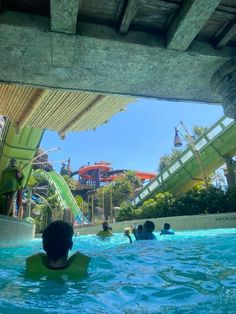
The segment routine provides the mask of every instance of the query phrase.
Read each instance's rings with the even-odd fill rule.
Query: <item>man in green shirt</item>
[[[15,159],[11,159],[8,166],[3,170],[1,178],[1,191],[5,199],[3,207],[2,213],[8,216],[12,213],[13,202],[17,192],[19,190],[22,188],[23,178],[24,177],[22,173],[17,167],[16,161]]]

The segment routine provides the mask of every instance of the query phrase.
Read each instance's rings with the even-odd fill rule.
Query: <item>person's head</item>
[[[109,225],[107,221],[104,221],[102,224],[103,231],[108,231],[109,227]]]
[[[165,223],[164,226],[164,230],[169,230],[171,226],[170,225],[169,223]]]
[[[140,232],[142,232],[143,226],[144,225],[138,225],[137,227],[137,231]]]
[[[147,220],[147,222],[146,220],[143,226],[143,230],[147,232],[153,232],[155,228],[155,224],[151,221]]]
[[[16,167],[16,161],[13,157],[11,160],[10,158],[9,165],[12,167]]]
[[[43,241],[43,248],[47,255],[49,259],[54,261],[55,262],[60,259],[66,257],[67,257],[69,250],[72,249],[73,244],[72,240],[73,234],[73,227],[69,223],[62,221],[56,221],[52,223],[43,231],[42,237]]]

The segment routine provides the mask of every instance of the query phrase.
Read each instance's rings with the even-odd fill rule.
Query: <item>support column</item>
[[[236,172],[235,174],[236,166],[236,161],[231,158],[227,158],[225,159],[227,170],[226,168],[225,174],[227,181],[228,187],[231,188],[236,186]]]
[[[213,76],[211,82],[212,87],[213,91],[219,94],[222,98],[223,106],[225,115],[231,118],[232,118],[236,121],[236,59],[232,59],[226,63],[218,69],[218,70]]]

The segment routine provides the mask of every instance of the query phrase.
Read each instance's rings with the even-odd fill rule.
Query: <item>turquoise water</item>
[[[173,236],[157,236],[157,241],[142,241],[129,244],[127,239],[121,234],[117,234],[113,238],[101,241],[94,236],[82,236],[74,238],[74,247],[73,252],[78,249],[92,257],[88,276],[79,282],[65,281],[55,282],[43,280],[39,281],[31,281],[24,276],[24,265],[26,257],[41,250],[41,240],[35,240],[22,247],[0,249],[1,258],[0,265],[0,313],[107,313],[176,313],[217,313],[236,314],[236,229],[216,229],[214,230],[180,232]]]

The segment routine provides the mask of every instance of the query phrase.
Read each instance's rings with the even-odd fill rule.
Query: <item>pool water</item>
[[[68,313],[163,313],[167,314],[178,313],[222,313],[231,314],[236,313],[236,229],[212,229],[198,231],[178,232],[173,236],[157,236],[157,240],[128,243],[128,239],[121,234],[117,234],[112,239],[100,240],[93,236],[83,236],[75,237],[73,251],[78,250],[92,257],[88,276],[79,282],[68,281],[63,279],[57,282],[45,280],[35,281],[27,279],[24,274],[25,257],[42,250],[41,240],[35,240],[21,247],[0,249],[1,258],[0,265],[0,313]]]

